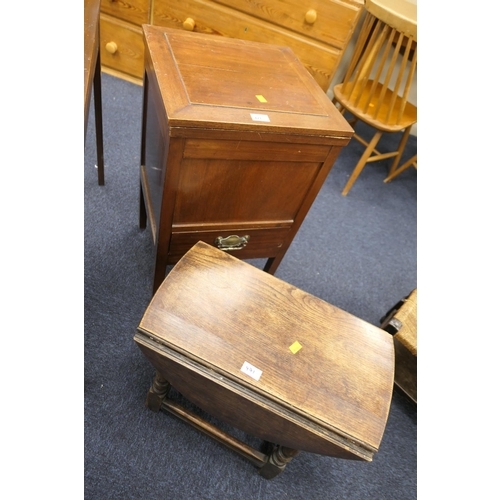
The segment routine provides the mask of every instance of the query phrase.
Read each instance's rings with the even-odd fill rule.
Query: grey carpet
[[[399,391],[394,392],[389,419],[380,449],[370,464],[301,453],[287,467],[281,475],[270,481],[261,478],[249,462],[169,414],[150,412],[143,403],[154,372],[133,341],[135,330],[150,298],[153,267],[152,241],[148,231],[141,231],[138,226],[140,136],[142,87],[103,74],[102,81],[104,126],[105,186],[98,186],[97,181],[94,115],[91,107],[85,150],[85,262],[85,498],[89,500],[187,499],[276,499],[384,499],[404,500],[417,498],[417,409]],[[354,139],[342,152],[275,275],[377,326],[387,310],[417,286],[417,172],[411,168],[387,185],[383,183],[390,160],[367,165],[346,198],[340,193],[360,154],[361,147]],[[406,159],[416,153],[417,139],[411,136],[405,155]],[[387,148],[398,142],[399,136],[385,137],[379,149]]]

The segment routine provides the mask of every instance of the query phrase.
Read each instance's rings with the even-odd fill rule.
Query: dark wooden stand
[[[145,63],[140,180],[140,228],[150,226],[155,246],[154,292],[164,279],[167,266],[175,263],[196,243],[200,240],[243,259],[267,259],[264,270],[272,275],[277,269],[341,150],[349,141],[353,131],[316,82],[288,47],[265,44],[144,25]]]
[[[91,93],[93,87],[94,93],[94,103],[96,136],[97,158],[98,180],[98,185],[104,185],[104,162],[103,139],[102,110],[101,74],[99,22],[100,0],[85,0],[84,9],[84,141],[86,136]]]

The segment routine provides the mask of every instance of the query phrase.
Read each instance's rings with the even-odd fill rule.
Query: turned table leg
[[[146,399],[146,406],[153,411],[157,412],[160,410],[162,402],[166,397],[169,391],[171,386],[169,382],[160,375],[159,372],[156,372],[153,381],[152,385],[148,392]]]
[[[260,469],[258,473],[267,479],[271,479],[280,474],[291,460],[294,457],[299,453],[299,451],[279,445],[274,445],[273,449],[268,455],[268,460]]]
[[[163,409],[169,411],[213,438],[237,452],[241,454],[258,466],[260,475],[267,479],[272,479],[281,473],[289,462],[300,452],[287,447],[266,442],[265,445],[267,452],[260,452],[209,424],[199,417],[191,413],[179,405],[167,399],[171,384],[156,370],[152,384],[147,394],[146,401],[146,406],[153,411],[157,412]]]

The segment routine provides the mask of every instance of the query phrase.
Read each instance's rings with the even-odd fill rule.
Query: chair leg
[[[394,173],[397,169],[398,165],[400,161],[410,134],[411,128],[412,127],[407,127],[404,132],[399,144],[398,149],[398,153],[393,162],[389,170],[389,176]]]
[[[407,169],[412,165],[416,167],[417,160],[417,156],[416,154],[406,162],[391,173],[384,179],[384,183],[387,183],[393,180],[394,178]]]
[[[368,159],[371,155],[379,141],[383,133],[382,131],[377,131],[368,145],[364,152],[353,171],[344,188],[341,195],[346,196],[363,169]]]

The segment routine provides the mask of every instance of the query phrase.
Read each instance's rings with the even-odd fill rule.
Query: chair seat
[[[368,80],[368,84],[361,89],[355,87],[353,90],[353,83],[341,84],[334,86],[333,90],[335,98],[341,105],[345,107],[354,115],[366,123],[376,128],[385,132],[398,132],[416,123],[417,121],[417,107],[411,103],[407,102],[401,117],[398,116],[399,103],[403,100],[398,96],[395,97],[396,101],[388,118],[387,116],[393,94],[390,90],[386,91],[382,102],[378,101],[383,87],[382,83],[377,83],[373,92],[372,87],[373,80]],[[362,112],[366,107],[369,112]],[[356,107],[352,103],[357,103]]]

